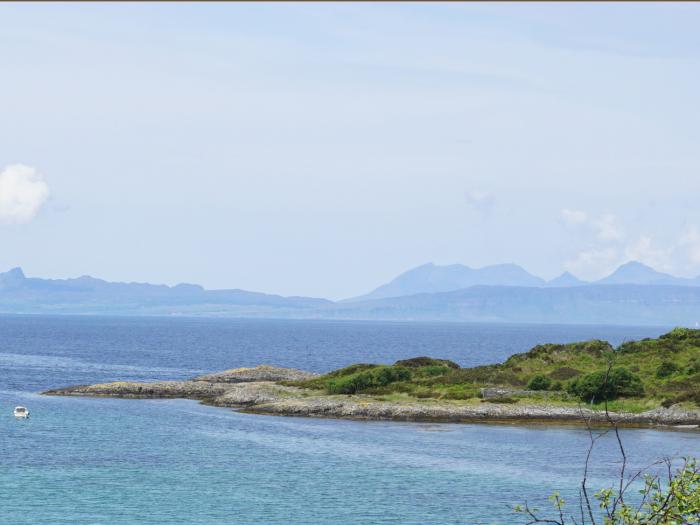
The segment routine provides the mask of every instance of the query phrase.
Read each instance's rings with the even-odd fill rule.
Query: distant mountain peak
[[[409,270],[401,274],[388,283],[381,286],[366,295],[352,299],[351,301],[396,297],[426,293],[436,293],[453,291],[479,285],[504,286],[543,286],[545,281],[529,273],[521,267],[513,263],[498,264],[479,268],[472,268],[461,264],[439,265],[432,263],[427,263]]]
[[[580,279],[569,272],[565,270],[562,274],[546,283],[546,286],[551,287],[560,287],[579,286],[584,285],[588,283]]]
[[[600,284],[639,284],[643,285],[660,284],[686,284],[687,280],[675,277],[669,274],[660,272],[649,266],[638,261],[629,261],[618,267],[613,273],[606,277],[596,282]]]
[[[5,290],[22,286],[26,279],[25,275],[23,271],[20,267],[16,267],[4,273],[0,273],[0,289],[5,289]]]
[[[619,266],[618,271],[643,271],[647,272],[660,273],[650,266],[638,261],[632,260]]]
[[[26,278],[24,273],[21,267],[15,267],[0,275],[6,276],[10,276],[16,278],[22,278],[22,279]]]

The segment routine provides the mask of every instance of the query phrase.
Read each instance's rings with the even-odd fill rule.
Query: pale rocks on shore
[[[360,396],[353,396],[342,399],[337,396],[317,396],[303,399],[289,398],[253,406],[246,411],[257,413],[291,416],[343,418],[355,419],[442,422],[511,421],[557,421],[602,423],[606,422],[605,412],[552,405],[508,405],[486,402],[475,405],[465,405],[424,402],[407,402],[403,403],[378,401]],[[619,424],[634,425],[687,425],[694,426],[700,424],[700,411],[687,411],[672,407],[667,409],[662,408],[640,413],[610,413],[610,417]]]
[[[74,396],[95,396],[137,398],[182,398],[202,400],[215,398],[224,394],[227,389],[224,385],[199,381],[164,381],[149,383],[121,381],[91,385],[80,385],[54,389],[44,392],[45,395]]]
[[[270,381],[274,382],[283,381],[299,381],[311,379],[317,376],[316,374],[291,368],[285,368],[266,365],[260,365],[253,368],[238,368],[200,376],[194,378],[193,381],[203,381],[217,383],[234,383],[253,382]]]

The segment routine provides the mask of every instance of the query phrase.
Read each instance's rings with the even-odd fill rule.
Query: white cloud
[[[624,239],[625,235],[625,228],[615,214],[604,214],[592,222],[597,231],[597,237],[603,241],[618,241]]]
[[[33,167],[17,164],[6,167],[0,174],[0,223],[13,224],[27,223],[33,219],[47,200],[49,196],[49,187]]]
[[[621,256],[617,249],[610,247],[601,248],[593,247],[579,252],[575,258],[564,263],[565,269],[581,278],[588,280],[595,280],[603,277],[609,274],[617,268],[621,262]]]
[[[626,235],[625,227],[616,215],[609,213],[603,214],[597,217],[593,217],[584,211],[565,208],[561,210],[561,216],[568,225],[585,225],[593,231],[598,240],[603,241],[619,241],[624,239]]]
[[[561,211],[561,215],[566,222],[573,225],[581,224],[585,223],[588,219],[588,215],[584,212],[579,210],[563,209]]]
[[[664,249],[654,247],[652,238],[648,236],[641,236],[634,242],[627,245],[625,249],[625,254],[628,260],[638,261],[650,266],[657,270],[664,271],[672,271],[674,266],[673,263],[674,247]]]
[[[658,270],[684,277],[696,277],[700,271],[700,228],[691,225],[679,236],[661,242],[649,235],[641,234],[630,240],[625,240],[624,228],[614,218],[603,222],[606,226],[602,227],[603,235],[598,232],[595,240],[573,258],[563,263],[566,269],[585,279],[595,279],[603,277],[616,269],[619,265],[632,260],[641,262]]]

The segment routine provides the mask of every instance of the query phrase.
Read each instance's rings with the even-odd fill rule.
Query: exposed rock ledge
[[[602,412],[546,404],[504,404],[485,402],[474,404],[463,404],[445,401],[397,402],[380,401],[368,396],[326,396],[313,391],[277,384],[276,381],[314,377],[314,374],[293,369],[262,366],[248,369],[236,369],[198,377],[188,381],[166,381],[150,383],[120,382],[73,386],[46,391],[45,395],[78,396],[95,396],[133,398],[183,398],[199,400],[211,405],[243,409],[247,412],[273,415],[378,420],[442,422],[515,421],[537,421],[582,422],[582,417],[589,418],[592,422],[601,423],[606,420]],[[700,426],[700,410],[683,410],[678,407],[656,409],[641,413],[616,413],[610,414],[618,423],[629,425],[671,425]]]
[[[205,375],[193,378],[193,381],[204,381],[218,383],[233,383],[252,382],[271,381],[275,382],[280,381],[298,381],[310,379],[317,376],[317,374],[290,368],[284,368],[267,365],[260,365],[253,368],[238,368]]]
[[[353,419],[441,422],[538,421],[583,422],[584,418],[595,423],[602,423],[606,421],[604,412],[545,404],[537,405],[520,404],[515,405],[484,402],[473,405],[465,405],[430,402],[399,403],[378,401],[357,396],[340,400],[334,396],[316,396],[303,399],[290,398],[252,406],[245,411],[249,412],[291,416],[343,418]],[[700,411],[687,411],[673,407],[657,409],[641,413],[610,413],[613,420],[624,425],[684,425],[695,426],[700,425]]]

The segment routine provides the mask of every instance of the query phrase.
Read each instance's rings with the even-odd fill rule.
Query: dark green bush
[[[530,380],[527,385],[527,390],[537,390],[535,391],[544,390],[548,390],[551,385],[551,380],[549,377],[542,375],[534,375]]]
[[[688,375],[692,375],[700,372],[700,358],[697,358],[691,361],[690,361],[686,370],[686,374]]]
[[[580,375],[581,373],[580,371],[574,368],[564,366],[552,371],[549,375],[552,379],[559,380],[567,380],[571,379]]]
[[[575,379],[570,382],[568,388],[569,393],[577,396],[584,401],[589,402],[598,402],[606,400],[611,400],[621,396],[626,397],[633,397],[643,395],[644,389],[640,378],[625,368],[621,367],[617,367],[611,369],[608,373],[604,371],[594,372]]]
[[[432,377],[441,376],[446,374],[452,371],[452,369],[446,366],[436,365],[430,365],[414,369],[414,374],[420,377]]]
[[[451,400],[464,400],[472,398],[477,396],[476,392],[460,391],[448,391],[443,394],[442,399]]]
[[[339,369],[330,372],[321,376],[312,379],[301,381],[288,381],[282,383],[292,386],[299,386],[303,388],[318,389],[327,389],[329,381],[344,377],[350,376],[360,372],[377,368],[379,365],[372,364],[358,363]]]
[[[518,399],[506,396],[501,396],[503,397],[495,397],[487,399],[482,399],[481,403],[482,402],[496,403],[507,404],[513,404],[518,402]]]
[[[678,371],[678,366],[671,362],[662,362],[656,370],[655,374],[657,378],[664,378],[669,376],[673,374]]]
[[[686,392],[672,398],[665,399],[661,404],[667,408],[677,403],[686,402],[693,402],[696,406],[700,407],[700,389],[697,390]]]
[[[425,389],[420,389],[415,392],[414,395],[416,398],[421,399],[432,398],[436,398],[440,397],[440,393],[438,392],[433,391]]]
[[[327,389],[330,394],[354,394],[371,388],[382,387],[398,381],[406,381],[411,378],[411,374],[410,370],[404,367],[394,366],[378,366],[371,369],[355,373],[350,375],[332,379],[327,382]]]
[[[437,366],[448,367],[452,369],[459,369],[460,367],[458,364],[452,361],[443,359],[437,359],[424,356],[417,357],[398,361],[393,366],[400,366],[408,368],[415,368],[431,366]]]

